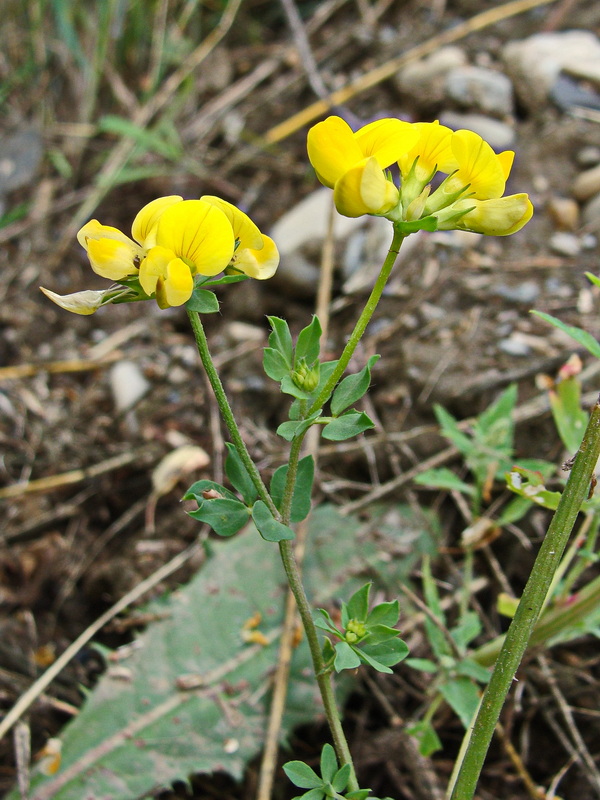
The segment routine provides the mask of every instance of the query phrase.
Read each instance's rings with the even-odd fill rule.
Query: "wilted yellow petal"
[[[233,267],[252,278],[264,280],[272,277],[276,271],[279,264],[279,253],[274,241],[269,237],[265,235],[261,235],[263,246],[260,250],[248,248],[240,249],[236,250],[233,259]]]
[[[65,295],[60,295],[44,288],[40,286],[40,290],[53,302],[65,310],[81,315],[90,315],[96,312],[102,304],[107,292],[104,290],[87,290]]]
[[[156,296],[157,302],[160,308],[164,308],[183,305],[191,297],[194,285],[194,281],[189,267],[181,258],[175,258],[168,263],[165,277],[158,277],[156,292]]]
[[[349,125],[338,116],[330,116],[325,120],[313,126],[308,132],[307,143],[308,157],[320,181],[326,186],[332,189],[338,179],[358,162],[364,159],[364,155]]]
[[[119,240],[102,238],[103,239],[87,239],[87,246],[88,257],[93,270],[99,275],[107,279],[118,281],[130,276],[138,274],[135,262],[136,257],[139,257],[139,249],[132,243],[123,242]]]
[[[449,173],[456,169],[458,165],[450,144],[453,131],[436,121],[429,123],[416,123],[412,126],[418,134],[418,139],[415,145],[411,148],[397,160],[403,177],[407,176],[417,156],[418,160],[415,170],[415,178],[421,182],[429,180],[434,170]]]
[[[463,186],[469,185],[468,195],[479,199],[489,199],[501,197],[505,187],[506,179],[505,171],[507,159],[505,154],[501,160],[488,143],[483,140],[478,134],[467,130],[460,130],[453,133],[451,139],[451,146],[458,165],[457,172],[449,178],[446,191],[456,190]]]
[[[386,118],[369,123],[356,132],[355,138],[361,150],[362,157],[374,157],[381,168],[386,168],[401,158],[402,154],[414,146],[419,135],[414,125],[395,118]]]
[[[220,209],[228,218],[232,227],[235,239],[239,242],[238,249],[243,249],[250,248],[254,250],[261,249],[263,242],[261,232],[254,222],[243,212],[234,205],[216,196],[208,196],[204,195],[200,199]]]
[[[224,270],[231,260],[235,242],[232,227],[226,215],[218,208],[202,200],[185,200],[169,206],[159,218],[156,234],[156,244],[170,250],[190,266],[193,274],[197,273],[208,276],[216,275]]]
[[[394,184],[387,180],[376,159],[372,157],[360,162],[354,167],[348,171],[337,181],[334,191],[334,201],[337,209],[343,216],[356,217],[368,214],[384,214],[396,206],[399,200],[398,190]]]
[[[132,237],[146,248],[156,245],[155,238],[156,226],[160,217],[165,210],[172,205],[182,201],[183,197],[174,195],[157,198],[146,205],[139,211],[134,220],[132,226]]]
[[[155,293],[158,280],[166,275],[168,263],[175,258],[174,252],[164,247],[156,246],[149,250],[146,256],[140,264],[139,277],[140,284],[145,293],[149,296]]]
[[[527,194],[523,193],[497,198],[484,200],[468,199],[457,201],[452,207],[453,209],[468,208],[473,208],[457,221],[452,227],[489,235],[502,236],[511,234],[519,230],[531,219],[534,210]]]

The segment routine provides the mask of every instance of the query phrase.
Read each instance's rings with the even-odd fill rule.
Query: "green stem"
[[[304,439],[304,434],[293,440],[290,451],[288,462],[288,470],[281,505],[281,516],[283,524],[290,525],[291,506],[295,487],[298,468],[298,464]]]
[[[274,517],[279,520],[279,514],[256,466],[250,456],[240,433],[223,386],[211,357],[206,336],[199,313],[192,311],[188,311],[188,315],[193,330],[198,351],[203,365],[233,443],[257,491],[260,498],[269,508]]]
[[[394,228],[393,240],[379,275],[372,291],[343,351],[336,367],[318,396],[313,403],[307,414],[309,416],[324,406],[344,372],[359,342],[362,337],[380,299],[392,269],[394,265],[401,245],[405,235]]]
[[[290,541],[283,540],[279,544],[281,557],[291,590],[294,596],[307,638],[317,681],[323,702],[328,723],[331,731],[335,749],[341,765],[349,764],[351,768],[348,791],[356,791],[359,787],[356,777],[351,754],[342,726],[332,685],[330,673],[326,672],[318,637],[317,631],[301,579]]]
[[[490,681],[485,691],[472,731],[467,733],[470,739],[451,794],[451,800],[472,800],[483,764],[503,705],[544,604],[554,574],[559,565],[582,504],[587,495],[600,453],[600,398],[592,411],[583,439],[561,498],[537,557],[512,622],[507,633]]]

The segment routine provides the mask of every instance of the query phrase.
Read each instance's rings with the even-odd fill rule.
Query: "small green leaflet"
[[[290,528],[275,520],[266,504],[262,501],[258,500],[254,505],[252,509],[252,517],[256,527],[264,540],[272,542],[279,542],[283,540],[290,540],[294,538],[294,533]]]
[[[295,485],[292,498],[290,518],[291,522],[300,522],[308,516],[311,508],[311,495],[314,476],[314,461],[312,456],[306,456],[299,461]],[[274,472],[270,486],[270,493],[275,504],[280,510],[283,497],[284,489],[288,471],[288,465],[283,465]]]
[[[368,361],[367,365],[358,373],[350,375],[343,379],[334,391],[331,402],[331,412],[333,416],[337,417],[346,409],[362,398],[369,388],[371,380],[371,371],[374,365],[379,359],[380,355],[373,355]]]
[[[589,333],[575,326],[571,326],[564,323],[558,319],[546,313],[538,311],[530,312],[566,333],[590,352],[595,358],[600,358],[600,343]]]
[[[206,289],[199,288],[195,288],[190,298],[186,303],[185,306],[188,311],[193,311],[206,314],[219,312],[219,303],[214,292]]]
[[[374,428],[374,424],[366,413],[352,410],[335,419],[324,427],[322,434],[323,438],[333,441],[343,441],[370,429]]]
[[[245,466],[242,461],[236,448],[232,443],[228,442],[226,446],[228,453],[225,463],[225,471],[231,483],[234,487],[242,496],[246,504],[251,505],[257,497],[258,493],[250,476]]]

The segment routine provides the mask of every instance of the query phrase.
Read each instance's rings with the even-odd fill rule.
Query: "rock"
[[[503,74],[494,70],[481,67],[464,65],[453,69],[447,73],[444,84],[445,96],[462,107],[499,117],[510,116],[513,112],[513,88],[510,79]]]
[[[600,41],[592,32],[581,30],[570,30],[553,33],[540,33],[523,40],[508,43],[503,49],[502,56],[508,73],[512,80],[519,99],[529,109],[534,111],[543,108],[561,71],[567,71],[571,74],[582,69],[589,63],[600,64]]]
[[[498,342],[498,347],[500,350],[508,355],[516,357],[525,357],[531,354],[531,347],[525,342],[514,336],[511,336]]]
[[[506,300],[517,303],[530,304],[536,301],[540,293],[540,288],[537,282],[533,280],[529,280],[515,285],[510,285],[501,283],[494,287],[493,291],[494,295],[501,297]]]
[[[560,110],[567,111],[573,108],[588,108],[596,110],[600,110],[600,94],[583,86],[576,80],[566,75],[561,74],[556,79],[549,93],[551,99]]]
[[[558,231],[551,236],[549,243],[550,249],[560,255],[568,257],[573,257],[577,255],[581,252],[581,244],[579,238],[572,233],[564,231]]]
[[[600,163],[598,165],[579,174],[573,183],[571,190],[572,195],[581,202],[588,200],[600,191]]]
[[[463,129],[472,130],[483,138],[497,151],[501,151],[511,147],[515,140],[515,132],[512,126],[504,122],[475,113],[465,114],[452,111],[443,111],[440,115],[440,122],[454,130]]]
[[[139,367],[133,362],[125,360],[115,363],[110,371],[110,383],[116,408],[119,413],[127,411],[133,408],[146,393],[151,386],[142,373]]]
[[[444,98],[444,80],[448,72],[467,63],[467,58],[463,50],[455,46],[448,46],[437,50],[428,57],[411,63],[402,68],[395,77],[394,81],[396,87],[401,94],[410,96],[420,108],[440,104]]]
[[[600,147],[591,145],[582,148],[576,155],[577,163],[583,168],[590,168],[600,163]]]
[[[576,201],[571,198],[567,198],[558,196],[554,196],[548,201],[547,208],[548,212],[554,223],[559,230],[573,232],[577,230],[579,226],[579,207]]]
[[[13,190],[30,184],[34,179],[43,155],[43,146],[41,137],[34,129],[0,137],[0,194],[5,194]]]
[[[582,220],[584,224],[589,230],[591,232],[596,232],[600,231],[600,192],[588,202],[585,206],[582,213]]]

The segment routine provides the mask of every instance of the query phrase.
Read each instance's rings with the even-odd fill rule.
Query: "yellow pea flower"
[[[413,146],[399,157],[398,163],[404,183],[414,166],[414,179],[421,184],[421,191],[426,182],[430,181],[436,171],[448,173],[453,171],[456,167],[456,159],[451,146],[451,141],[453,133],[451,129],[439,124],[439,120],[429,123],[414,123],[413,128],[418,134],[418,140]]]
[[[514,151],[506,151],[497,155],[489,144],[477,134],[468,130],[460,130],[453,133],[451,139],[451,147],[457,166],[456,170],[446,181],[445,192],[449,193],[468,186],[467,192],[468,196],[481,200],[497,198],[502,197],[514,158]]]
[[[232,228],[236,244],[230,266],[233,271],[241,272],[252,278],[263,280],[272,277],[276,271],[279,264],[279,251],[271,238],[263,234],[252,220],[243,212],[234,205],[218,197],[205,195],[200,199],[220,209],[227,216]]]
[[[442,219],[444,212],[438,215],[438,229],[461,229],[483,234],[498,236],[509,235],[521,229],[531,219],[534,210],[527,194],[522,193],[503,197],[480,200],[470,198],[460,199],[447,208],[447,213],[452,215],[452,219],[445,223]],[[467,212],[457,219],[455,213],[463,211]]]
[[[143,255],[144,251],[142,247],[116,228],[103,225],[94,219],[81,228],[77,235],[78,242],[86,249],[92,269],[100,276],[112,280],[121,280],[136,273],[135,261]]]
[[[307,146],[309,159],[321,183],[334,189],[334,201],[339,212],[346,216],[359,216],[363,214],[387,214],[398,204],[398,190],[386,177],[384,170],[399,159],[405,151],[411,148],[417,140],[418,134],[410,124],[397,119],[384,119],[368,124],[355,133],[340,117],[332,116],[312,127],[308,132]]]

